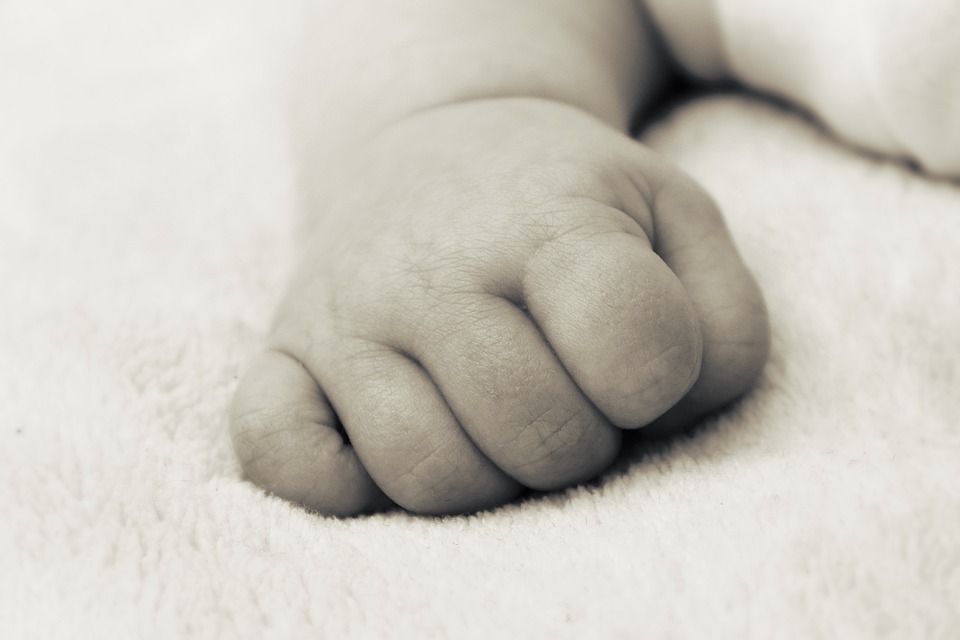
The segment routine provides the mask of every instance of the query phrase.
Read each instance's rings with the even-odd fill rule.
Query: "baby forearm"
[[[309,52],[315,63],[304,83],[313,83],[320,96],[310,109],[316,116],[316,131],[324,147],[331,151],[410,113],[444,104],[499,97],[538,97],[560,101],[582,108],[615,127],[624,129],[664,76],[664,58],[647,19],[634,0],[461,0],[350,0],[334,11],[327,6],[313,38],[318,50]]]

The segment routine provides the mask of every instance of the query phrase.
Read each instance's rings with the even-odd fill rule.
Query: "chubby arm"
[[[343,156],[361,138],[411,113],[451,103],[503,97],[540,97],[576,106],[625,132],[638,109],[642,108],[666,76],[669,64],[647,16],[636,0],[456,0],[352,0],[332,9],[329,2],[306,18],[301,59],[308,61],[298,82],[302,127],[313,132],[314,148],[331,161]]]

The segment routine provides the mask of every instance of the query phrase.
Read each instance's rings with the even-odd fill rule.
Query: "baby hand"
[[[276,319],[267,349],[253,364],[239,386],[232,409],[232,436],[246,476],[271,492],[324,513],[347,516],[392,503],[423,514],[468,512],[503,504],[527,487],[548,491],[592,478],[606,470],[619,451],[622,429],[682,426],[742,395],[760,374],[768,349],[767,317],[759,291],[736,251],[714,204],[693,182],[643,146],[574,108],[537,99],[501,99],[451,105],[414,115],[381,132],[356,154],[360,159],[330,198]]]

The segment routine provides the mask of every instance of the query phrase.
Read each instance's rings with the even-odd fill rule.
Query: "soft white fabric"
[[[813,112],[841,137],[872,151],[912,159],[929,172],[957,177],[960,171],[960,2],[949,0],[650,0],[651,7],[677,57],[696,75],[716,77],[725,74],[749,86],[789,100]],[[706,22],[711,22],[718,35],[712,36]]]
[[[0,520],[0,637],[547,638],[952,638],[960,624],[960,263],[960,188],[848,150],[796,116],[753,99],[722,95],[684,106],[648,134],[648,142],[694,174],[715,194],[770,303],[774,335],[773,357],[756,393],[688,439],[635,456],[600,484],[471,517],[435,520],[398,513],[350,520],[325,519],[268,496],[240,479],[226,433],[225,408],[242,364],[258,345],[295,254],[296,164],[286,132],[285,80],[296,9],[259,1],[206,3],[100,0],[79,3],[8,0],[0,17]]]

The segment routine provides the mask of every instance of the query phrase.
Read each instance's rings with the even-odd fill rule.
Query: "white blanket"
[[[699,178],[718,200],[770,303],[774,336],[772,359],[754,394],[686,439],[635,454],[602,482],[471,517],[432,519],[397,513],[347,520],[320,518],[241,481],[226,432],[225,410],[242,364],[257,348],[290,267],[299,198],[286,95],[296,8],[255,1],[206,3],[100,0],[78,3],[7,0],[0,10],[0,637],[551,638],[951,638],[960,624],[960,188],[848,150],[796,114],[742,95],[713,96],[682,106],[648,132],[646,141]]]

